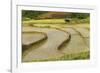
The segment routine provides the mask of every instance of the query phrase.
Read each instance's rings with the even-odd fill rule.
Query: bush
[[[84,19],[91,16],[90,15],[89,13],[73,13],[71,17],[73,18]]]

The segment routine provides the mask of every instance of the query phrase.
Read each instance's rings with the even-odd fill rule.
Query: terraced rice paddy
[[[46,36],[46,34],[35,32],[36,33],[32,32],[26,32],[22,34],[22,38],[23,42],[22,40],[23,45],[29,45],[38,41],[45,38]]]
[[[89,41],[90,37],[89,34],[89,30],[83,27],[76,28],[72,27],[60,28],[59,29],[55,28],[47,28],[31,27],[23,27],[22,43],[23,47],[22,49],[25,49],[27,46],[27,49],[22,52],[23,56],[22,54],[22,61],[25,62],[43,61],[47,61],[60,60],[67,60],[72,59],[70,60],[79,59],[89,59]],[[80,57],[82,58],[79,58]]]
[[[85,37],[83,38],[83,36],[79,34],[83,34],[84,32],[79,33],[80,32],[80,30],[79,31],[76,31],[76,29],[73,29],[73,28],[64,28],[64,29],[66,32],[69,32],[71,34],[71,39],[70,40],[69,43],[66,42],[64,46],[60,47],[62,52],[66,53],[66,54],[71,54],[71,53],[79,53],[79,52],[89,51],[89,48],[88,47],[89,47],[89,45],[86,45],[86,42],[88,43],[89,41],[86,40],[85,37],[88,38],[84,35]],[[89,31],[88,31],[89,32]],[[89,38],[89,37],[88,37]],[[86,41],[86,42],[85,42]],[[66,45],[67,44],[67,45]]]
[[[27,48],[33,44],[38,42],[42,40],[47,38],[46,34],[41,32],[23,32],[22,37],[23,50],[27,50]]]

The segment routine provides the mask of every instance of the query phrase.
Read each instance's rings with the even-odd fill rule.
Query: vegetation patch
[[[27,25],[32,26],[35,24],[76,24],[85,23],[89,23],[89,18],[85,19],[79,19],[81,20],[73,18],[70,22],[68,22],[63,19],[47,19],[37,20],[31,19],[33,20],[23,21],[22,23],[23,25]]]
[[[59,61],[72,60],[83,60],[90,59],[90,52],[88,51],[84,52],[83,52],[72,54],[67,54],[69,55],[65,54],[63,56],[55,58],[42,59],[38,60],[40,59],[37,60],[33,60],[32,62],[38,62],[51,61]]]
[[[85,36],[89,35],[90,29],[90,14],[88,13],[80,13],[66,12],[42,11],[23,10],[22,10],[22,25],[23,29],[25,27],[22,32],[22,34],[26,33],[33,34],[33,36],[32,37],[24,35],[25,39],[23,40],[29,41],[29,44],[29,45],[22,44],[22,62],[37,62],[54,61],[62,61],[69,60],[67,61],[78,60],[86,60],[90,59],[90,50],[88,46],[89,44],[89,37],[87,37]],[[42,34],[42,31],[45,36],[45,37],[41,39],[42,36],[39,35],[37,36],[35,36],[36,33],[39,34],[38,33]],[[73,30],[73,28],[79,28],[81,29],[77,31]],[[38,36],[39,40],[38,41],[37,38]],[[84,35],[86,38],[83,38]],[[36,42],[33,42],[33,40],[35,41]],[[31,44],[30,41],[32,41],[32,42]],[[82,30],[83,28],[84,30],[84,31]],[[38,32],[34,32],[35,31],[36,31]],[[50,32],[49,30],[50,28]],[[77,32],[79,31],[79,33]]]

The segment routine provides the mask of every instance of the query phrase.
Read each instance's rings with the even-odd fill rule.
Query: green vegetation
[[[47,61],[59,61],[72,60],[83,60],[91,58],[90,57],[90,52],[88,51],[84,52],[82,52],[74,54],[67,54],[69,55],[66,54],[60,57],[55,58],[51,58],[38,60],[33,60],[33,62],[40,62],[44,61],[42,62]]]
[[[23,21],[31,19],[29,20],[34,19],[34,20],[47,19],[61,19],[65,20],[63,19],[67,18],[74,19],[72,18],[79,19],[85,19],[90,17],[90,14],[88,13],[78,13],[64,12],[52,12],[48,11],[50,12],[46,11],[34,11],[26,10],[22,10],[22,19]]]
[[[35,20],[23,21],[23,24],[65,24],[66,22],[62,19],[45,19],[43,20]]]
[[[71,17],[74,18],[81,19],[85,19],[91,16],[90,15],[89,13],[73,13]]]
[[[25,25],[33,26],[35,24],[54,24],[52,25],[57,24],[76,24],[85,23],[89,23],[89,18],[85,19],[77,20],[79,19],[73,19],[69,22],[65,22],[64,19],[47,19],[37,20],[33,20],[23,21],[22,24]]]
[[[26,19],[24,18],[36,19],[37,16],[43,13],[46,13],[41,11],[36,11],[26,10],[22,10],[22,20]]]
[[[35,24],[54,24],[52,25],[57,24],[63,24],[61,25],[66,24],[75,24],[86,23],[90,23],[90,14],[88,13],[73,13],[69,12],[71,13],[67,12],[55,12],[41,11],[32,11],[22,10],[22,24],[25,25],[33,26]],[[66,17],[69,21],[65,21]]]
[[[66,54],[63,56],[59,58],[62,60],[67,60],[67,59],[71,60],[84,59],[89,59],[90,58],[90,54],[88,50],[87,52],[84,52],[73,54],[66,55]]]
[[[90,14],[88,13],[80,13],[64,12],[59,12],[37,11],[26,10],[22,10],[22,24],[23,28],[26,28],[26,29],[21,32],[24,33],[31,33],[33,34],[32,37],[33,39],[33,35],[34,35],[39,32],[44,33],[44,31],[46,36],[45,38],[38,41],[34,43],[33,42],[32,40],[32,43],[34,44],[26,45],[22,44],[22,62],[34,62],[51,61],[56,61],[73,60],[81,60],[90,59],[90,53],[89,49],[86,44],[84,44],[85,39],[83,37],[82,39],[80,38],[84,36],[83,35],[81,36],[78,34],[72,34],[70,33],[76,30],[70,31],[72,30],[66,30],[64,29],[78,27],[78,28],[82,27],[80,28],[87,28],[84,30],[88,29],[87,33],[88,31],[89,33],[90,25],[89,27],[90,19]],[[66,33],[71,35],[70,40],[69,38],[69,42],[63,43],[60,44],[62,45],[60,50],[59,50],[54,47],[54,49],[52,48],[50,44],[55,42],[56,43],[56,47],[57,47],[57,43],[60,43],[56,41],[60,40],[61,41],[64,36],[65,38],[65,35],[62,36],[63,35],[56,32],[59,28],[60,33],[63,29],[63,33]],[[41,30],[46,28],[47,29],[49,30],[43,30],[45,31]],[[40,29],[36,31],[37,28],[39,28]],[[51,36],[53,32],[54,32],[53,36]],[[44,47],[43,47],[46,43],[47,45]],[[50,51],[50,54],[48,54],[48,51]],[[27,56],[27,58],[25,61],[25,57]],[[56,38],[58,40],[55,40],[55,36]],[[52,54],[56,56],[54,56],[50,55]],[[46,57],[46,59],[44,55],[48,56]],[[50,37],[50,41],[49,39],[48,37]],[[88,39],[91,37],[87,37]],[[88,40],[85,42],[89,42]],[[28,27],[30,28],[27,29],[27,27]],[[52,30],[55,29],[55,31]],[[35,36],[34,39],[36,39]],[[25,41],[27,39],[26,37]],[[82,33],[84,33],[83,31]],[[60,34],[61,36],[60,38]],[[49,40],[49,44],[48,42]],[[70,45],[69,43],[70,41]],[[52,45],[54,45],[53,43]],[[42,46],[42,50],[41,48]],[[46,46],[46,50],[45,48]],[[57,53],[57,57],[56,55]],[[30,30],[31,29],[33,30]],[[49,31],[50,30],[52,31]],[[89,44],[88,45],[89,47]],[[51,50],[52,49],[54,50]],[[47,54],[44,54],[45,53]]]

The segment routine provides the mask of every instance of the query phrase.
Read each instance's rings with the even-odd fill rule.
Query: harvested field
[[[47,28],[31,27],[23,27],[23,34],[24,38],[23,40],[24,44],[26,42],[34,43],[24,52],[23,53],[24,55],[22,61],[25,62],[40,61],[47,60],[51,60],[49,59],[54,60],[59,59],[66,56],[63,55],[68,55],[77,54],[83,52],[89,51],[89,36],[88,34],[89,32],[90,31],[84,28],[79,28],[77,29],[72,27],[56,29],[52,28]],[[38,42],[41,43],[42,45],[39,46],[39,44],[33,44],[36,42],[46,37],[48,38],[44,40],[46,41],[42,44],[42,43],[43,42]],[[32,39],[27,41],[28,37],[30,39]],[[37,45],[39,47],[33,47]],[[74,57],[78,56],[80,55],[77,55]]]

